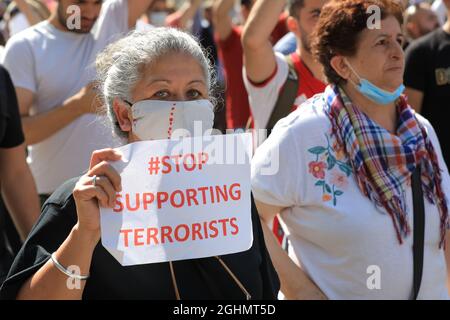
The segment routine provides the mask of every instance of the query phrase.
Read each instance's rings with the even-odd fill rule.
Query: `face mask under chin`
[[[359,84],[356,83],[350,79],[349,80],[362,95],[374,102],[381,105],[387,105],[397,100],[401,95],[405,89],[405,87],[402,83],[395,91],[391,92],[387,91],[380,88],[368,80],[360,77],[358,74],[347,60],[346,63],[350,69],[356,76],[358,78]]]

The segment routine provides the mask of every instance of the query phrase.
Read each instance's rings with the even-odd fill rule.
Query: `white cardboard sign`
[[[251,133],[186,138],[179,140],[165,140],[136,142],[117,149],[123,154],[122,160],[111,163],[122,177],[122,191],[117,194],[114,208],[101,208],[101,240],[103,245],[123,266],[191,259],[242,252],[250,248],[253,241],[251,211],[250,163],[252,148]]]

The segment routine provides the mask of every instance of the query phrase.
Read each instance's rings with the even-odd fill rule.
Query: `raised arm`
[[[258,0],[251,11],[249,18],[245,26],[242,38],[242,42],[244,50],[244,64],[248,78],[253,82],[258,83],[264,82],[274,73],[276,66],[275,54],[270,39],[271,34],[279,21],[279,17],[286,4],[286,0]]]
[[[42,20],[39,16],[25,0],[15,0],[16,3],[19,10],[25,15],[30,26],[34,25],[42,21]]]
[[[194,17],[202,2],[201,0],[187,0],[189,1],[185,1],[183,5],[174,13],[169,16],[169,20],[172,17],[176,17],[176,27],[183,29],[187,29],[189,21],[191,21]]]
[[[213,7],[213,14],[214,32],[218,35],[219,39],[223,41],[227,39],[231,33],[233,25],[232,20],[229,14],[234,5],[235,1],[233,0],[215,0]]]
[[[138,19],[146,12],[154,0],[128,0],[128,22],[129,28],[134,28]]]

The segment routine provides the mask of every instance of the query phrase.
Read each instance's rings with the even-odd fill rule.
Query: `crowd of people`
[[[0,0],[0,299],[412,299],[450,299],[450,224],[447,201],[450,197],[450,129],[445,116],[450,99],[450,0],[83,0]],[[253,243],[248,251],[217,257],[126,267],[120,266],[100,242],[100,207],[114,207],[115,195],[121,188],[120,176],[110,163],[122,157],[113,148],[138,141],[171,138],[172,127],[154,126],[145,117],[158,107],[160,117],[170,114],[173,102],[184,102],[190,119],[203,122],[203,130],[214,128],[223,133],[266,130],[267,139],[257,140],[251,164]],[[367,284],[367,267],[377,265],[381,271],[381,285],[373,291]],[[264,168],[276,153],[279,166],[276,174],[264,174]],[[67,278],[82,279],[81,289],[67,289]],[[82,276],[71,275],[64,266],[78,265]],[[421,235],[421,259],[417,260],[417,240]],[[133,113],[136,108],[146,109],[139,118]],[[415,221],[419,213],[424,214],[425,224]]]

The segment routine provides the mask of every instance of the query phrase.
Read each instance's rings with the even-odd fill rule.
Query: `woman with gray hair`
[[[265,247],[261,226],[254,205],[252,212],[254,242],[249,251],[223,256],[219,259],[208,258],[122,267],[100,243],[100,207],[113,207],[116,193],[121,190],[120,176],[108,162],[118,160],[122,156],[112,149],[104,149],[93,153],[89,169],[84,176],[69,181],[59,188],[44,205],[42,215],[17,257],[7,279],[0,290],[0,297],[8,299],[240,299],[274,299],[278,293],[279,281]],[[115,133],[128,143],[138,141],[171,138],[174,131],[183,128],[190,132],[193,121],[202,121],[205,130],[212,127],[213,111],[211,92],[213,85],[211,67],[200,46],[190,35],[178,30],[167,28],[159,28],[144,32],[134,32],[105,49],[97,58],[99,85]],[[82,279],[80,287],[66,285],[73,279],[62,271],[68,266],[78,266],[81,275],[91,275]],[[183,104],[168,130],[167,115],[173,102]]]

